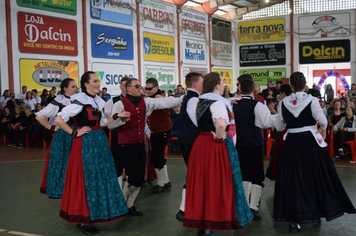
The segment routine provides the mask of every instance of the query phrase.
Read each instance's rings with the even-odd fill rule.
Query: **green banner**
[[[244,70],[240,70],[240,75],[245,74],[251,74],[254,79],[254,83],[259,85],[266,86],[268,80],[273,80],[275,83],[282,78],[285,78],[286,76],[286,68],[271,68],[267,69],[254,69]]]
[[[76,0],[17,0],[17,4],[20,6],[33,8],[50,11],[62,13],[66,14],[75,15],[77,14],[77,9]]]

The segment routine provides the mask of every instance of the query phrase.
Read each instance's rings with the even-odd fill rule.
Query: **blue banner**
[[[133,54],[133,34],[132,30],[125,29],[106,26],[94,24],[91,24],[91,39],[92,57],[101,58],[119,59],[126,60],[133,60],[134,55]]]
[[[90,3],[90,13],[92,18],[94,19],[107,21],[124,24],[128,25],[132,25],[133,23],[132,11],[130,7],[131,0],[114,0],[117,4],[113,4],[106,0],[91,0]]]

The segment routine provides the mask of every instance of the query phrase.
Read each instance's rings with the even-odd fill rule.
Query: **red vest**
[[[126,123],[118,128],[118,144],[133,144],[144,143],[144,136],[146,112],[146,105],[142,97],[136,107],[127,97],[120,99],[124,106],[124,110],[131,113],[130,118]]]
[[[148,115],[147,124],[151,131],[151,133],[157,133],[166,132],[172,129],[172,122],[170,117],[170,113],[169,109],[159,109],[153,111],[149,117]]]

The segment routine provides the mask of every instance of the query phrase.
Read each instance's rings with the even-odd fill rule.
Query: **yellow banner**
[[[229,87],[230,91],[234,90],[233,89],[233,75],[232,70],[217,69],[213,69],[213,72],[215,72],[219,73],[225,84]]]
[[[285,39],[285,19],[275,19],[273,20],[256,21],[244,22],[238,23],[238,39],[239,43],[264,42],[262,41],[279,41]]]
[[[144,48],[144,60],[147,61],[168,62],[173,63],[175,62],[175,48],[174,37],[169,36],[161,35],[145,32],[143,32]]]
[[[74,61],[62,61],[42,60],[20,59],[20,86],[27,86],[28,90],[35,89],[41,91],[44,89],[50,89],[53,87],[59,88],[62,81],[66,78],[70,78],[74,79],[79,87],[79,79],[78,62]]]

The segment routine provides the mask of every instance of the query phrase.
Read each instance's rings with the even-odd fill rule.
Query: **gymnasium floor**
[[[26,148],[18,149],[7,147],[0,141],[0,236],[23,235],[69,236],[76,235],[80,236],[85,235],[74,225],[69,224],[59,218],[60,200],[49,199],[44,195],[39,193],[40,185],[47,149]],[[174,218],[178,210],[181,198],[181,191],[184,181],[186,168],[184,162],[179,155],[168,155],[168,165],[170,180],[172,184],[172,189],[159,194],[154,194],[149,191],[153,184],[144,185],[136,201],[137,208],[145,214],[141,217],[127,216],[108,224],[96,224],[101,231],[99,235],[112,236],[116,235],[129,236],[149,235],[166,236],[195,236],[197,231],[183,228],[181,223]],[[288,235],[288,223],[275,222],[272,218],[274,182],[266,179],[261,201],[260,212],[263,218],[261,221],[250,223],[242,231],[228,232],[215,232],[214,236],[262,235],[260,236]],[[298,235],[314,235],[347,236],[356,235],[356,215],[346,215],[328,223],[323,219],[321,225],[303,225],[304,231]],[[355,186],[356,172],[356,164],[350,164],[350,157],[335,162],[340,177],[353,203],[356,204],[356,190]]]

